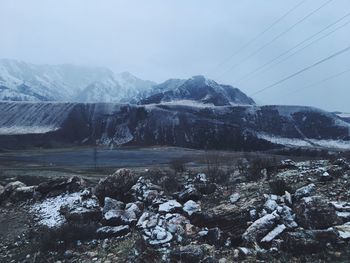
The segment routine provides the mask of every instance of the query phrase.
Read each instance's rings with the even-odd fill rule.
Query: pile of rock
[[[128,192],[135,183],[137,179],[136,175],[131,170],[127,169],[119,169],[113,174],[103,179],[101,179],[94,189],[94,193],[101,203],[103,204],[105,197],[109,197],[114,198],[118,200],[128,200]]]
[[[34,193],[37,188],[36,186],[27,186],[23,183],[19,181],[17,181],[9,183],[0,189],[0,203],[6,201],[14,203],[17,202],[29,200],[33,197]]]
[[[35,197],[36,202],[30,210],[37,216],[38,224],[45,224],[51,228],[58,228],[68,224],[80,225],[89,224],[95,226],[93,238],[110,240],[124,238],[138,233],[143,245],[162,254],[166,260],[181,260],[185,262],[215,262],[216,255],[229,255],[236,260],[247,257],[253,260],[264,255],[274,256],[280,253],[293,254],[302,252],[308,254],[340,247],[350,243],[350,197],[344,191],[350,184],[348,178],[350,167],[345,160],[297,162],[286,160],[279,167],[277,173],[267,182],[265,178],[255,182],[241,182],[234,185],[219,185],[209,181],[203,172],[191,178],[184,176],[179,191],[171,194],[144,177],[137,177],[131,170],[121,169],[101,181],[92,189],[87,189],[84,181],[76,178],[55,181],[37,186],[26,186],[20,182],[14,182],[0,188],[0,199],[5,200],[23,200]]]
[[[149,179],[145,179],[144,177],[139,177],[135,185],[132,186],[130,190],[134,197],[137,201],[143,202],[148,205],[152,204],[154,200],[156,200],[161,197],[164,193],[161,187],[152,183]]]
[[[246,256],[254,251],[253,255],[261,251],[261,247],[269,247],[271,251],[282,248],[286,251],[299,253],[302,251],[310,253],[321,251],[330,245],[337,245],[350,238],[349,226],[350,216],[350,207],[347,202],[331,201],[321,193],[317,193],[317,187],[313,182],[295,190],[294,195],[286,191],[283,196],[275,195],[265,195],[266,201],[263,206],[258,219],[253,222],[246,230],[242,236],[242,238],[248,246],[244,251]],[[292,172],[290,170],[281,172],[278,176],[285,176],[289,182],[297,180],[302,183],[304,175],[308,176],[305,181],[319,181],[323,183],[331,181],[331,175],[326,171],[337,170],[338,168],[324,161],[307,164],[303,163],[293,163],[297,170]],[[298,170],[302,170],[301,177],[288,178],[291,174],[295,175]],[[290,162],[283,164],[283,167],[290,166]],[[258,213],[251,213],[255,215]]]

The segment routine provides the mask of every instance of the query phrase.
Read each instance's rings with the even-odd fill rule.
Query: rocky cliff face
[[[313,108],[285,106],[237,106],[215,107],[198,107],[179,105],[150,105],[142,106],[100,103],[85,104],[81,103],[0,103],[0,146],[7,148],[33,146],[49,147],[53,146],[91,144],[99,144],[108,146],[131,145],[143,146],[150,145],[164,145],[196,148],[248,150],[267,149],[282,145],[306,146],[349,147],[350,139],[349,132],[350,124],[343,121],[333,114]]]

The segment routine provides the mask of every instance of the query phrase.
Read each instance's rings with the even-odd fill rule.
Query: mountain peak
[[[187,80],[205,81],[207,78],[203,75],[196,75],[194,76],[193,76]]]
[[[80,66],[71,64],[49,65],[37,65],[15,60],[7,59],[0,59],[0,100],[19,101],[65,101],[98,102],[120,102],[123,100],[130,100],[145,90],[157,84],[153,82],[140,79],[128,72],[124,72],[120,74],[114,74],[110,69],[103,67],[94,67]]]
[[[195,75],[188,79],[170,79],[158,85],[154,82],[140,79],[129,72],[124,72],[116,74],[107,68],[79,66],[70,64],[54,65],[37,65],[15,60],[0,59],[0,100],[31,101],[52,101],[107,102],[118,102],[146,104],[155,103],[177,103],[184,101],[191,103],[217,106],[236,105],[251,105],[255,102],[238,89],[228,85],[222,85],[202,75]]]
[[[192,101],[197,104],[199,103],[203,104],[216,106],[239,105],[252,105],[256,103],[250,98],[238,89],[228,85],[221,85],[212,80],[208,79],[202,75],[197,75],[185,80],[169,80],[153,88],[154,92],[147,97],[141,100],[139,104],[171,103],[173,103],[184,101]]]

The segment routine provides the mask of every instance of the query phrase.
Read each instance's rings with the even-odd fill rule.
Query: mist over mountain
[[[309,107],[293,106],[257,106],[253,100],[237,88],[221,84],[200,75],[185,79],[171,79],[159,84],[138,78],[127,72],[116,74],[105,68],[94,68],[71,65],[37,65],[11,60],[0,60],[0,101],[14,101],[10,103],[4,102],[0,103],[2,120],[0,124],[0,137],[2,145],[20,148],[37,140],[36,145],[49,145],[53,142],[59,145],[64,142],[69,145],[96,144],[112,147],[123,145],[164,145],[197,148],[246,149],[265,149],[279,145],[287,145],[309,147],[328,147],[343,148],[349,147],[350,128],[347,115],[332,113]],[[204,129],[205,133],[196,133],[197,129]],[[226,134],[235,135],[230,139],[225,138]]]
[[[147,90],[156,84],[155,82],[140,79],[127,72],[116,74],[107,68],[78,66],[69,64],[57,65],[36,65],[28,63],[5,59],[0,59],[0,100],[13,101],[64,101],[87,102],[117,102],[130,99]]]
[[[256,103],[238,89],[228,85],[221,85],[212,80],[208,79],[203,76],[197,76],[187,79],[170,79],[158,85],[154,82],[140,79],[127,72],[116,74],[107,68],[89,67],[78,66],[69,64],[59,65],[38,65],[6,59],[0,60],[0,100],[9,101],[50,101],[73,102],[117,102],[137,104],[155,104],[162,103],[193,104],[193,103],[217,106],[238,105],[251,105]]]

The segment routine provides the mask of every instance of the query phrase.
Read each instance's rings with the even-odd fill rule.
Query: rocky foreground
[[[207,173],[196,173],[189,171],[181,171],[171,174],[158,170],[146,171],[140,174],[127,169],[120,169],[95,185],[77,177],[57,179],[30,186],[16,180],[0,187],[0,213],[1,217],[0,262],[221,262],[320,262],[327,261],[344,262],[350,258],[350,162],[344,159],[297,162],[287,160],[273,166],[259,167],[258,172],[253,173],[252,164],[242,163],[237,168],[222,174],[219,170],[208,169]]]

